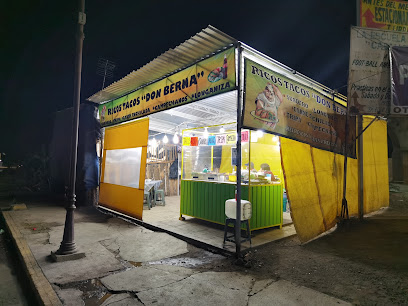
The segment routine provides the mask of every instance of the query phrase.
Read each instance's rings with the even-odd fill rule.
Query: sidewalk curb
[[[24,271],[38,303],[40,305],[63,305],[48,280],[44,275],[32,253],[24,237],[21,233],[10,211],[3,211],[2,214],[4,218],[7,230],[8,230],[16,249]]]

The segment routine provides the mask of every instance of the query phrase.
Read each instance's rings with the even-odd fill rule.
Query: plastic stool
[[[144,194],[144,202],[146,202],[148,206],[149,211],[150,210],[152,206],[151,204],[150,197],[150,193],[145,191]]]
[[[235,243],[235,227],[237,226],[236,221],[236,208],[237,204],[235,199],[230,199],[225,201],[225,213],[226,217],[224,231],[224,239],[223,244],[224,246],[226,241],[233,242]],[[250,241],[250,245],[252,245],[251,237],[251,233],[249,225],[249,220],[252,215],[252,206],[250,202],[246,200],[241,200],[241,220],[240,229],[243,222],[246,226],[246,237],[240,242]],[[233,224],[234,234],[228,237],[228,232],[229,224]]]
[[[159,190],[155,190],[155,197],[156,205],[161,205],[165,206],[165,197],[164,190],[157,189]],[[159,202],[161,203],[158,203]]]
[[[224,238],[223,245],[225,245],[226,241],[235,243],[235,233],[236,219],[228,218],[226,218],[224,230]],[[251,233],[249,226],[249,220],[247,219],[248,220],[243,220],[242,219],[241,224],[244,223],[246,226],[246,238],[244,238],[240,241],[243,242],[249,241],[252,246]],[[234,225],[233,228],[233,234],[229,236],[227,235],[229,226],[230,223]]]

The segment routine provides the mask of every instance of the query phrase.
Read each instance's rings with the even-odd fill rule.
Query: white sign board
[[[408,115],[408,47],[392,47],[390,51],[391,67],[391,89],[392,93],[391,98],[391,114],[398,115]]]
[[[227,135],[225,134],[221,134],[223,135],[217,135],[216,138],[216,145],[225,145],[227,142]]]
[[[208,145],[208,138],[206,137],[198,137],[198,146],[204,146]]]
[[[390,81],[390,73],[389,46],[408,46],[408,33],[390,31],[386,30],[357,27],[351,27],[350,52],[349,74],[348,87],[348,98],[351,114],[358,114],[385,115],[389,113],[389,107],[391,98]]]
[[[105,169],[103,182],[132,188],[143,189],[144,180],[142,183],[140,180],[141,161],[142,151],[142,147],[135,148],[131,148],[112,150],[106,150]]]

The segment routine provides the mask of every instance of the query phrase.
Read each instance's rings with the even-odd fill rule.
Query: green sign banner
[[[105,126],[145,116],[157,112],[205,98],[221,93],[235,89],[235,56],[234,47],[226,50],[159,81],[138,90],[125,96],[103,104],[99,105],[99,114],[101,125]]]

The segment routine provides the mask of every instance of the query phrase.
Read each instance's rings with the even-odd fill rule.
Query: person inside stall
[[[248,163],[246,163],[245,166],[246,166],[246,170],[251,171],[256,171],[254,167],[254,163],[252,162]]]
[[[277,180],[274,175],[272,171],[271,172],[269,164],[265,163],[262,163],[261,166],[261,170],[265,172],[264,173],[268,175],[270,174],[271,180],[272,181],[277,181]]]

